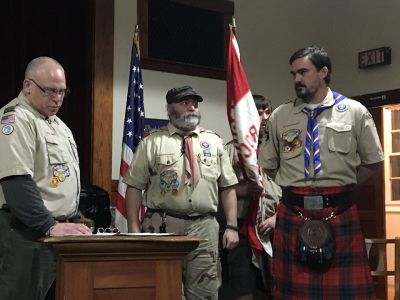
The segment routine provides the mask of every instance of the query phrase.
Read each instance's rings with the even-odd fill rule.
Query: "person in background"
[[[220,137],[213,132],[199,127],[201,115],[197,104],[204,99],[189,86],[170,89],[166,95],[169,122],[167,126],[153,131],[141,141],[135,153],[134,158],[123,180],[128,186],[126,197],[126,207],[129,232],[171,232],[193,236],[198,236],[207,240],[200,242],[198,247],[185,257],[183,272],[184,296],[188,299],[217,299],[219,274],[218,237],[219,226],[215,218],[218,205],[218,193],[221,192],[221,200],[227,219],[223,240],[224,247],[228,249],[234,248],[238,242],[236,195],[234,186],[238,183]],[[142,203],[147,209],[142,228],[139,219],[139,210]]]
[[[42,237],[67,234],[91,234],[91,230],[79,222],[78,204],[80,189],[80,172],[76,145],[71,130],[56,116],[68,91],[63,67],[55,60],[49,57],[39,57],[32,60],[26,68],[22,90],[19,95],[0,110],[1,122],[0,145],[1,156],[0,163],[0,298],[5,300],[18,299],[50,299],[55,296],[49,291],[55,279],[56,273],[55,255],[49,247],[38,239]]]
[[[260,198],[260,191],[258,185],[245,177],[245,173],[242,166],[239,163],[239,159],[233,141],[230,141],[226,146],[231,162],[240,183],[235,187],[238,200],[238,225],[241,229],[239,237],[239,246],[228,251],[222,251],[221,255],[223,282],[219,292],[222,299],[251,300],[261,297],[270,299],[270,293],[272,282],[271,266],[269,257],[272,253],[267,254],[264,250],[263,244],[268,242],[270,233],[274,226],[274,217],[280,196],[280,188],[265,174],[263,174],[263,180],[264,190]],[[271,101],[263,96],[254,94],[253,98],[260,117],[259,140],[259,145],[263,140],[268,139],[267,124],[268,119],[272,111]],[[223,214],[220,214],[220,223],[223,227],[224,221]],[[257,229],[257,224],[260,224],[262,232]]]
[[[363,105],[329,89],[332,68],[329,56],[323,48],[316,46],[310,46],[296,51],[289,60],[291,73],[297,98],[277,108],[270,117],[269,124],[270,138],[262,144],[259,160],[259,164],[282,188],[282,200],[278,207],[273,246],[274,250],[273,273],[276,288],[274,292],[275,299],[376,299],[357,210],[353,197],[353,190],[361,185],[380,168],[384,157],[375,125],[371,115]],[[304,232],[298,230],[307,226],[307,218],[316,221],[324,220],[325,227],[329,243],[324,243],[324,249],[330,249],[315,260],[311,253],[305,253],[295,246],[303,243]],[[315,231],[311,229],[317,238],[322,227]]]

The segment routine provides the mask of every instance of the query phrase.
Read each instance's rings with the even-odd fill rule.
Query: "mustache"
[[[303,84],[299,82],[298,82],[296,83],[295,84],[295,88],[296,88],[305,87],[303,88],[307,87]]]

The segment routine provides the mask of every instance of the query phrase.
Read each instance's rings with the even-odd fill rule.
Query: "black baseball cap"
[[[174,103],[178,103],[182,101],[186,98],[193,98],[199,102],[203,102],[203,98],[199,95],[196,92],[191,86],[183,86],[181,87],[173,88],[168,91],[166,95],[166,99],[168,104]]]

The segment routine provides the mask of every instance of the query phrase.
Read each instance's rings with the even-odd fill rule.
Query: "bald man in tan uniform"
[[[204,99],[189,86],[185,86],[172,89],[167,93],[167,108],[170,121],[167,126],[153,132],[141,141],[135,153],[134,158],[124,179],[128,186],[126,197],[126,205],[128,217],[128,231],[133,232],[138,232],[142,230],[148,232],[172,232],[182,234],[199,236],[208,239],[200,243],[197,249],[188,254],[185,259],[183,272],[184,280],[184,296],[188,299],[218,299],[218,233],[219,227],[215,217],[218,205],[218,193],[221,192],[221,199],[227,218],[227,224],[224,236],[224,247],[229,249],[235,247],[238,242],[238,231],[236,215],[236,195],[234,187],[237,183],[237,179],[223,145],[221,138],[211,131],[197,127],[201,119],[197,104]],[[142,229],[138,218],[139,209],[141,203],[148,208]],[[194,161],[190,163],[188,157],[193,157]]]
[[[80,174],[77,148],[71,131],[56,115],[63,102],[64,96],[68,93],[63,67],[56,61],[48,57],[40,57],[31,61],[27,66],[21,94],[0,110],[1,122],[0,145],[0,247],[0,299],[44,299],[55,278],[55,258],[51,249],[37,239],[46,235],[79,234],[91,234],[91,230],[82,224],[73,223],[79,220],[78,207],[80,188]]]
[[[371,115],[363,105],[329,89],[331,70],[331,62],[325,50],[315,45],[297,50],[289,60],[297,98],[277,108],[270,117],[269,127],[270,139],[263,143],[258,162],[275,180],[282,188],[282,200],[278,207],[273,246],[274,250],[273,271],[276,288],[274,292],[275,299],[357,299],[361,300],[376,299],[357,210],[352,192],[380,168],[383,155],[377,131]],[[308,219],[323,221],[332,231],[334,246],[326,246],[324,252],[317,251],[305,253],[298,237],[299,230]],[[320,229],[307,232],[321,232],[323,226],[319,223]],[[362,199],[367,202],[373,199]]]

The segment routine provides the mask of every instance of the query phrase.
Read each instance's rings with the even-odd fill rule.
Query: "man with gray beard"
[[[169,90],[166,96],[168,117],[170,121],[167,126],[151,132],[139,145],[123,181],[129,186],[126,193],[126,207],[129,232],[169,232],[205,238],[196,249],[186,256],[183,267],[184,297],[188,299],[218,299],[219,274],[218,237],[219,225],[215,218],[218,205],[218,194],[221,193],[221,201],[227,219],[227,223],[223,237],[223,246],[228,249],[234,248],[238,243],[237,210],[237,203],[235,187],[237,180],[221,138],[213,132],[199,127],[201,116],[197,105],[204,100],[189,85]],[[142,225],[139,219],[139,210],[142,204],[148,208]]]

